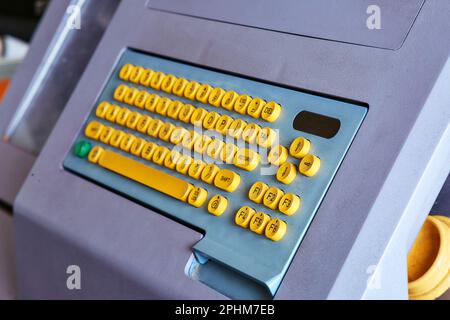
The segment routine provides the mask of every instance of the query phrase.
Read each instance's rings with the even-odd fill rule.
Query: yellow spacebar
[[[156,190],[181,201],[185,201],[193,187],[194,186],[178,178],[156,169],[152,168],[132,159],[108,150],[105,150],[100,157],[98,164],[102,167],[109,170]]]

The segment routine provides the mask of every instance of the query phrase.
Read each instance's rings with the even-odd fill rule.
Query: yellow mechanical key
[[[173,124],[166,122],[161,128],[158,134],[159,139],[163,140],[164,141],[169,142],[171,135],[175,127]]]
[[[206,152],[205,152],[210,158],[215,159],[219,159],[221,151],[225,144],[223,141],[217,139],[213,139],[209,144],[206,149]]]
[[[150,95],[149,93],[143,90],[141,92],[140,90],[136,97],[134,101],[134,105],[139,108],[142,109],[144,109],[146,101]]]
[[[263,197],[263,204],[267,207],[274,210],[277,209],[279,203],[284,194],[283,191],[275,187],[270,187],[266,192]]]
[[[213,111],[211,112],[209,112],[205,117],[203,121],[203,127],[208,130],[213,129],[214,129],[217,122],[220,117],[221,116],[217,113]]]
[[[127,108],[120,108],[120,109],[115,119],[115,122],[120,125],[123,126],[125,126],[126,123],[130,114],[131,114],[131,110],[130,110]]]
[[[132,105],[134,105],[134,102],[139,93],[139,90],[135,88],[130,88],[127,92],[124,98],[124,102],[127,104]]]
[[[232,118],[226,115],[221,115],[223,116],[220,116],[216,123],[215,127],[216,131],[217,131],[223,135],[227,135],[226,134],[233,120]]]
[[[98,140],[99,139],[101,134],[104,127],[104,125],[99,122],[95,121],[91,121],[87,126],[85,130],[85,135],[89,138],[96,140]]]
[[[182,174],[187,174],[191,165],[193,161],[193,160],[190,156],[184,155],[179,158],[179,159],[176,166],[176,171]]]
[[[137,112],[132,112],[129,116],[127,120],[126,125],[127,127],[134,130],[136,127],[141,117],[141,115]]]
[[[265,232],[265,228],[271,219],[271,217],[265,213],[259,212],[255,214],[254,214],[250,221],[249,227],[251,231],[261,235]]]
[[[140,80],[140,84],[147,87],[150,86],[150,83],[153,76],[155,72],[151,69],[145,69],[142,75],[141,76]]]
[[[236,154],[238,151],[238,147],[235,145],[231,143],[227,143],[222,149],[220,153],[220,159],[224,162],[228,164],[230,164],[234,162],[234,158]]]
[[[297,175],[297,167],[293,164],[289,162],[284,162],[279,168],[276,175],[277,180],[285,184],[291,184],[295,179]]]
[[[254,183],[250,189],[249,192],[248,196],[250,200],[256,203],[260,204],[265,194],[269,188],[270,187],[266,184],[262,182],[258,181],[259,182]]]
[[[144,146],[145,146],[146,142],[144,139],[140,138],[136,138],[132,145],[131,144],[130,152],[134,155],[140,157]]]
[[[202,154],[205,153],[206,149],[211,142],[212,142],[212,138],[206,135],[201,135],[200,137],[196,139],[193,145],[195,152]],[[183,144],[184,145],[185,145],[184,141]]]
[[[194,125],[194,126],[201,127],[204,119],[208,113],[209,112],[205,109],[201,108],[197,108],[193,113],[190,120],[190,123]]]
[[[195,81],[190,81],[186,86],[183,94],[185,98],[192,100],[194,100],[196,96],[197,92],[200,87],[200,85],[199,83]]]
[[[196,100],[203,103],[207,103],[208,101],[209,96],[213,89],[210,85],[206,84],[203,84],[198,88],[196,96]]]
[[[234,105],[239,96],[240,95],[233,91],[230,91],[226,92],[222,99],[221,106],[226,109],[231,111],[232,110],[233,110]]]
[[[236,139],[240,139],[242,134],[242,133],[247,125],[248,124],[244,121],[240,119],[235,119],[231,124],[228,130],[228,135]]]
[[[197,180],[199,180],[201,177],[202,172],[206,166],[206,165],[202,160],[198,159],[193,161],[189,168],[188,173],[189,176]]]
[[[107,102],[101,102],[98,106],[96,110],[96,116],[99,118],[104,119],[108,110],[109,109],[111,105]]]
[[[178,116],[183,106],[183,103],[179,101],[172,101],[169,105],[167,111],[167,116],[175,120],[178,120]]]
[[[161,72],[155,72],[153,76],[151,81],[150,84],[151,87],[156,90],[160,90],[162,82],[165,76],[165,74]]]
[[[278,145],[271,149],[268,155],[268,162],[272,164],[278,166],[282,164],[287,160],[288,156],[288,150],[284,146]]]
[[[282,109],[280,105],[272,101],[269,101],[263,108],[261,114],[261,118],[266,121],[269,122],[275,122],[279,117],[281,113],[281,109]]]
[[[131,148],[132,145],[136,139],[136,138],[134,135],[130,134],[126,134],[123,138],[120,144],[120,149],[126,152],[129,152]]]
[[[252,144],[256,141],[257,135],[258,137],[260,130],[261,132],[261,127],[258,125],[253,123],[249,123],[244,129],[241,136],[243,140],[251,144]]]
[[[218,188],[228,192],[233,192],[239,187],[241,179],[240,180],[240,175],[230,170],[226,169],[221,169],[217,174],[214,180],[214,185]]]
[[[172,93],[172,89],[177,79],[174,75],[166,75],[163,80],[161,84],[161,90],[168,93]]]
[[[109,122],[114,122],[121,109],[120,107],[116,105],[112,105],[108,110],[106,114],[106,120],[111,121]]]
[[[148,166],[138,161],[111,151],[105,150],[100,157],[98,164],[104,168],[111,171],[156,190],[162,193],[179,200],[185,202],[193,188],[193,186],[181,179],[161,171]]]
[[[170,142],[173,144],[177,145],[183,141],[184,136],[189,134],[189,131],[181,127],[176,127],[172,132],[170,138]]]
[[[96,164],[97,164],[101,156],[104,152],[105,150],[102,148],[98,146],[95,146],[89,153],[88,158],[89,162]]]
[[[260,131],[257,137],[256,141],[258,145],[264,148],[270,148],[273,144],[275,141],[277,136],[276,131],[268,127],[263,127]]]
[[[153,137],[157,137],[160,130],[164,123],[161,120],[157,119],[153,119],[149,125],[147,133],[148,135]]]
[[[144,68],[137,66],[136,68],[135,66],[129,78],[129,81],[133,83],[138,84],[140,83],[140,78],[144,72]]]
[[[101,132],[100,139],[101,143],[102,141],[104,144],[108,144],[111,138],[111,137],[115,130],[113,127],[105,126]]]
[[[219,173],[220,169],[219,167],[213,164],[208,164],[203,170],[201,174],[201,180],[209,184],[211,184],[213,183],[216,176]]]
[[[189,134],[184,135],[182,142],[183,147],[187,149],[192,150],[193,147],[198,139],[200,139],[200,134],[194,131],[195,130],[191,130],[187,133]]]
[[[198,208],[202,206],[206,201],[208,196],[208,191],[200,187],[195,187],[191,192],[189,195],[188,199],[188,203],[193,206]]]
[[[119,78],[123,80],[128,81],[133,71],[134,67],[132,64],[126,64],[120,69],[119,74]]]
[[[140,133],[146,134],[149,126],[152,120],[153,120],[150,116],[144,115],[142,115],[138,121],[136,127],[137,131],[142,132]]]
[[[115,130],[112,135],[109,142],[110,145],[116,148],[119,148],[120,144],[121,144],[122,140],[125,136],[126,135],[125,132],[119,130]]]
[[[165,159],[170,152],[171,151],[167,148],[163,146],[158,146],[154,152],[152,159],[153,162],[159,165],[163,165],[165,160]]]
[[[123,84],[121,84],[116,88],[114,92],[113,97],[116,101],[123,102],[125,97],[130,89],[129,87]]]
[[[301,200],[300,197],[291,193],[287,193],[280,200],[278,209],[283,213],[289,216],[290,216],[297,212],[301,204]]]
[[[217,196],[212,197],[209,202],[208,205],[208,212],[216,216],[220,216],[226,211],[228,204],[228,199],[220,195],[215,195]]]
[[[208,102],[211,105],[216,107],[220,107],[221,106],[222,98],[223,98],[225,94],[225,90],[221,88],[214,88],[209,95]]]
[[[175,82],[172,89],[172,93],[178,96],[183,97],[183,94],[186,87],[189,81],[183,78],[177,78]]]
[[[252,100],[252,98],[248,95],[240,95],[237,99],[234,105],[234,110],[239,113],[244,115],[247,114],[247,109]]]
[[[298,137],[291,143],[289,151],[291,156],[300,159],[304,157],[309,153],[311,146],[311,145],[310,141],[303,137]]]
[[[255,210],[250,207],[246,206],[242,206],[237,212],[235,216],[235,223],[239,226],[240,226],[247,229],[253,216],[256,212]]]
[[[265,232],[265,236],[271,240],[274,241],[278,241],[282,239],[285,235],[287,230],[287,226],[285,222],[277,218],[275,218],[270,220],[266,227]]]
[[[266,103],[263,99],[259,98],[256,98],[252,100],[247,109],[247,114],[254,118],[259,118],[261,115],[262,110],[264,106]]]
[[[300,172],[304,175],[310,177],[316,175],[320,168],[321,162],[320,158],[314,155],[310,154],[309,154],[304,157],[300,163],[299,168]]]
[[[172,170],[176,168],[177,163],[182,155],[178,151],[174,150],[171,150],[170,153],[168,153],[164,161],[164,166]]]
[[[156,108],[157,105],[161,97],[155,94],[150,94],[150,95],[147,99],[145,106],[145,109],[151,112],[155,112]]]
[[[151,142],[146,142],[141,152],[141,157],[146,160],[151,160],[154,154],[154,153],[158,146],[155,143]]]
[[[234,158],[234,165],[238,167],[247,171],[252,171],[259,165],[260,161],[260,155],[256,152],[252,150],[244,148],[243,148],[239,150],[238,150]]]
[[[165,116],[167,115],[167,111],[172,101],[169,99],[165,97],[161,98],[160,98],[157,104],[155,112],[159,114]]]
[[[192,115],[196,109],[195,107],[189,104],[185,104],[181,109],[179,114],[178,117],[179,120],[185,123],[189,123]]]

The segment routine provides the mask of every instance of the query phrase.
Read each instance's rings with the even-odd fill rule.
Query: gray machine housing
[[[15,203],[15,216],[19,293],[20,298],[103,298],[206,299],[225,298],[221,294],[185,275],[184,269],[190,259],[192,246],[202,237],[200,233],[64,170],[62,163],[83,123],[90,112],[123,48],[131,48],[313,92],[366,103],[369,111],[276,295],[275,299],[346,299],[407,298],[406,255],[450,170],[450,59],[450,39],[445,36],[450,30],[450,3],[445,0],[423,1],[377,1],[383,15],[397,22],[386,21],[385,29],[366,31],[366,9],[372,1],[342,1],[340,6],[333,7],[333,20],[321,20],[316,5],[328,9],[326,0],[311,2],[285,1],[170,1],[169,7],[160,7],[161,2],[140,0],[121,3],[98,48],[26,181]],[[215,13],[226,7],[225,2],[245,13],[259,7],[260,19],[268,9],[272,14],[310,10],[317,16],[307,14],[300,24],[291,18],[292,26],[262,26],[230,21],[229,16],[217,17]],[[72,265],[80,266],[82,274],[82,290],[68,290],[66,269]],[[319,26],[333,24],[345,31],[339,35]],[[317,33],[310,35],[302,24],[317,26]],[[353,19],[361,19],[360,28],[345,24]],[[403,32],[392,35],[392,28],[403,27]],[[211,12],[201,11],[208,6]],[[195,18],[190,12],[199,13]]]

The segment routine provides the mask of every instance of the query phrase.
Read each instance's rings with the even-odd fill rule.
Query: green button
[[[77,143],[74,148],[74,152],[76,156],[82,158],[86,158],[88,155],[92,147],[91,143],[86,141],[81,141]]]

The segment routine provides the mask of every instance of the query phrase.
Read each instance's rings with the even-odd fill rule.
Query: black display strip
[[[295,118],[293,124],[294,129],[304,132],[312,134],[318,136],[329,139],[334,137],[338,132],[341,126],[341,123],[339,119],[333,118],[319,114],[307,111],[301,111]]]

